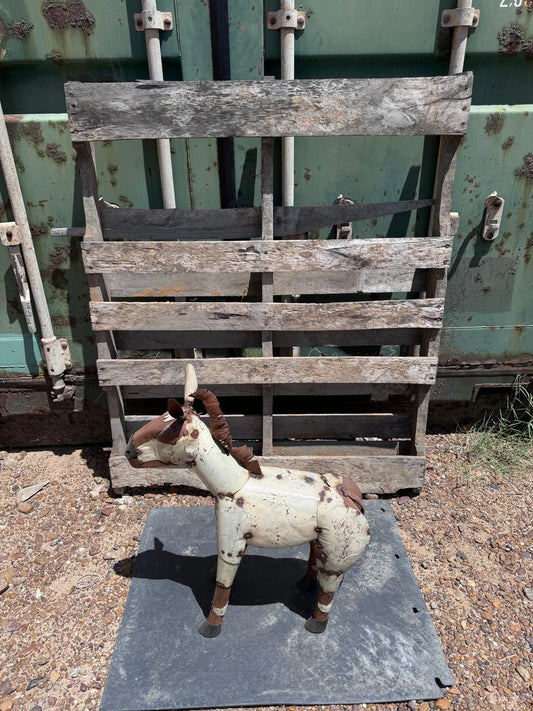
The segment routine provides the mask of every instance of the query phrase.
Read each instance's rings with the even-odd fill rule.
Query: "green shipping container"
[[[0,93],[55,334],[68,340],[73,367],[66,380],[77,388],[72,400],[52,404],[37,340],[27,328],[7,250],[0,246],[0,269],[5,283],[0,296],[0,446],[90,442],[109,438],[105,397],[96,384],[96,349],[88,312],[88,289],[82,266],[79,237],[51,236],[53,227],[84,227],[80,191],[66,115],[63,88],[64,81],[130,81],[149,78],[144,35],[135,28],[134,14],[141,11],[141,0],[5,0],[0,3]],[[460,217],[449,278],[438,381],[434,391],[433,421],[449,420],[460,411],[474,414],[473,399],[481,407],[518,375],[533,375],[533,0],[479,0],[480,22],[469,33],[465,69],[474,71],[474,95],[468,133],[459,150],[453,205]],[[305,30],[296,32],[295,78],[406,76],[447,74],[452,31],[440,25],[443,11],[456,6],[453,0],[332,0],[296,6],[306,14]],[[361,203],[431,197],[438,141],[426,138],[297,138],[295,145],[295,205],[331,204],[339,194]],[[267,29],[267,12],[279,9],[279,3],[242,0],[186,2],[159,0],[158,10],[173,13],[173,30],[160,32],[165,80],[247,79],[280,75],[280,32]],[[219,208],[227,203],[226,192],[234,193],[236,206],[258,205],[258,145],[254,141],[236,140],[224,158],[214,140],[172,141],[172,154],[177,208]],[[156,148],[150,141],[127,145],[111,142],[98,145],[99,181],[103,199],[120,207],[162,207]],[[428,211],[421,211],[354,223],[354,238],[420,235],[428,225]],[[494,190],[506,201],[499,236],[491,242],[481,239],[486,199]],[[12,220],[6,186],[0,174],[0,221]],[[219,20],[225,5],[229,13],[227,27]],[[276,200],[280,203],[281,191],[278,174]]]

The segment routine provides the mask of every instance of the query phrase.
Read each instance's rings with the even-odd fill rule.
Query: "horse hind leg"
[[[206,620],[199,626],[198,631],[202,636],[210,638],[218,636],[221,632],[223,619],[228,606],[231,588],[223,585],[217,582],[209,614]]]
[[[297,585],[299,589],[305,592],[309,592],[313,590],[317,587],[318,567],[318,562],[321,556],[320,544],[316,541],[310,541],[310,552],[306,572],[304,576],[298,581]]]
[[[305,624],[305,629],[310,632],[315,634],[319,634],[325,631],[329,618],[329,613],[332,606],[335,593],[341,585],[344,576],[343,572],[328,571],[321,569],[318,574],[319,590],[317,599],[312,617],[308,618]]]

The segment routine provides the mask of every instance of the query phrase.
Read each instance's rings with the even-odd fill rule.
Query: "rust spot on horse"
[[[239,497],[236,501],[237,506],[242,507],[244,503],[244,499],[241,497]]]
[[[329,577],[339,577],[342,573],[343,572],[337,571],[333,571],[327,570],[321,567],[319,567],[319,571],[323,574],[328,576]]]
[[[253,534],[250,532],[246,532],[243,537],[248,540],[252,538]]]

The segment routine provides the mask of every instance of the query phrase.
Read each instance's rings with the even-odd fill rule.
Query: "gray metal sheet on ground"
[[[149,513],[133,570],[133,576],[99,711],[141,711],[248,706],[350,704],[438,698],[453,681],[429,613],[418,588],[390,506],[383,501],[366,501],[367,515],[371,528],[371,540],[365,554],[348,573],[335,599],[326,633],[317,636],[304,630],[304,621],[314,606],[313,593],[302,593],[296,584],[305,572],[308,546],[274,551],[249,547],[235,581],[221,636],[208,640],[196,631],[208,611],[214,586],[209,574],[217,563],[214,506],[155,509]]]

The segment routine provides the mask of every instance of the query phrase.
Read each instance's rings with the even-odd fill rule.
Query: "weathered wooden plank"
[[[410,401],[412,387],[408,384],[398,383],[322,383],[318,385],[314,383],[285,383],[281,385],[274,385],[274,397],[295,397],[327,398],[331,400],[330,408],[334,409],[333,398],[344,397],[371,397],[384,399],[391,395],[403,399],[405,403]],[[130,386],[126,385],[121,388],[124,398],[133,400],[148,399],[158,399],[165,400],[169,397],[174,397],[180,400],[183,395],[180,383],[170,385],[147,382]],[[262,386],[257,384],[227,383],[212,383],[208,380],[204,380],[201,386],[212,390],[220,397],[260,397],[262,393]],[[384,402],[383,404],[388,409],[392,405]],[[363,403],[364,410],[368,408],[368,404]]]
[[[273,180],[274,139],[270,136],[261,138],[261,190],[262,196],[261,239],[268,242],[272,241],[274,237],[274,215]],[[273,423],[272,419],[273,407],[273,384],[262,384],[262,420],[261,437],[263,454],[272,455],[273,447]],[[261,302],[271,308],[274,296],[273,287],[273,273],[270,271],[261,273]],[[273,354],[273,332],[267,327],[261,329],[261,353],[264,358],[271,358]]]
[[[261,208],[244,208],[209,210],[189,210],[110,208],[103,207],[101,211],[103,235],[107,240],[198,240],[259,238],[261,234]],[[413,200],[405,201],[359,205],[325,205],[313,207],[274,207],[273,235],[278,237],[299,234],[345,222],[351,222],[400,213],[433,205],[435,200]]]
[[[177,386],[183,382],[185,364],[190,361],[194,365],[199,382],[215,385],[233,383],[265,385],[287,383],[391,383],[434,384],[438,358],[361,356],[362,357],[328,357],[314,358],[307,357],[295,358],[282,357],[266,358],[211,358],[192,361],[184,360],[149,359],[97,360],[100,384],[104,386],[125,385],[142,385],[150,382],[172,386]]]
[[[403,238],[338,241],[318,240],[277,240],[218,242],[190,242],[82,243],[84,263],[87,273],[131,272],[136,273],[163,272],[171,273],[188,272],[217,273],[261,272],[304,272],[325,271],[344,272],[364,269],[413,268],[446,268],[449,264],[452,239],[442,238]]]
[[[116,331],[114,336],[118,350],[148,350],[184,348],[232,349],[261,348],[261,334],[253,331],[163,331]],[[352,346],[389,346],[412,345],[420,343],[422,333],[417,329],[402,328],[387,330],[382,329],[355,331],[301,331],[273,332],[273,347],[301,347],[334,346],[341,347]]]
[[[316,456],[258,457],[260,463],[269,466],[281,466],[319,473],[333,472],[350,478],[358,483],[363,493],[375,493],[379,494],[394,493],[400,490],[412,488],[416,489],[423,487],[425,468],[425,457],[420,457],[385,455],[361,456],[340,455],[342,456]]]
[[[233,274],[210,274],[208,280],[204,274],[194,273],[169,274],[165,273],[111,273],[106,276],[111,298],[153,298],[181,296],[186,297],[222,297],[226,296],[249,297],[260,296],[260,275],[244,272]],[[395,292],[419,292],[424,289],[425,277],[425,270],[407,267],[398,264],[385,268],[367,269],[350,272],[336,272],[274,273],[273,295],[281,295],[293,293],[304,295],[309,294],[333,294]]]
[[[259,457],[260,462],[266,466],[277,466],[319,473],[334,473],[348,477],[357,482],[363,493],[391,494],[404,489],[417,489],[422,487],[424,481],[425,457],[408,457],[393,455],[353,456],[323,457],[316,456],[290,457]],[[110,457],[110,471],[112,487],[116,490],[169,484],[189,486],[205,491],[205,487],[191,470],[174,467],[134,469],[125,457],[119,455]]]
[[[324,331],[373,329],[416,328],[441,328],[445,299],[403,300],[330,303],[272,303],[142,302],[111,302],[91,304],[91,318],[94,331],[111,330],[127,330],[150,331],[156,323],[161,330],[229,331],[235,329],[243,331],[315,331],[318,323]]]
[[[191,469],[184,469],[173,466],[148,468],[133,468],[126,457],[116,453],[109,458],[109,468],[112,487],[116,492],[120,492],[127,488],[135,489],[154,486],[175,485],[190,487],[202,491],[207,491],[206,487]]]
[[[385,439],[408,438],[410,434],[410,417],[406,414],[379,413],[369,414],[336,414],[322,413],[317,415],[307,414],[273,414],[273,436],[276,441],[292,439],[305,440],[320,438],[320,439],[353,440],[357,437],[372,437]],[[262,419],[260,415],[237,415],[225,414],[233,439],[246,441],[262,439]],[[137,430],[154,418],[143,416],[126,416],[126,434],[128,438]],[[207,422],[207,414],[201,417]]]
[[[323,457],[382,455],[399,455],[399,443],[395,441],[383,441],[375,439],[369,441],[361,440],[348,442],[330,438],[323,440],[297,440],[293,441],[285,440],[276,440],[272,456],[281,457]],[[262,453],[262,457],[268,456]]]
[[[178,82],[90,83],[68,82],[65,86],[66,102],[73,141],[203,137],[259,136],[396,135],[422,135],[465,134],[467,127],[472,89],[472,73],[449,76],[358,79],[286,80],[271,82],[243,81],[221,82]]]

